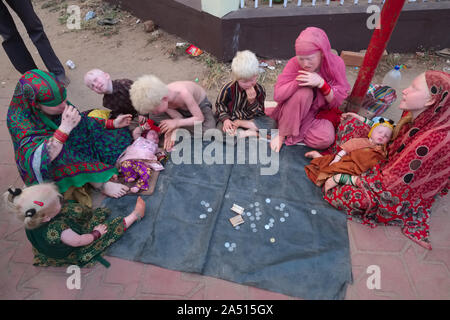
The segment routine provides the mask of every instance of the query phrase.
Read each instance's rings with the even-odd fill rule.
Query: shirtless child
[[[163,83],[160,79],[153,75],[144,75],[134,82],[130,90],[130,96],[133,106],[140,115],[147,115],[158,124],[164,136],[164,149],[170,152],[175,142],[175,133],[177,128],[185,128],[194,134],[194,124],[198,123],[202,123],[202,132],[215,127],[215,121],[211,104],[207,98],[205,90],[200,86],[194,82],[188,81],[178,81],[167,84]]]

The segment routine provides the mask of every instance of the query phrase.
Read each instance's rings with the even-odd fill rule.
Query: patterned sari
[[[17,166],[23,181],[27,185],[51,181],[56,183],[62,194],[71,186],[79,187],[89,182],[103,183],[109,180],[118,170],[113,166],[118,157],[133,140],[127,128],[108,130],[104,128],[106,120],[87,117],[86,113],[81,113],[81,121],[72,131],[61,152],[54,160],[50,161],[47,147],[47,143],[61,123],[61,115],[53,116],[45,115],[38,107],[38,103],[50,107],[60,105],[66,98],[66,89],[56,81],[53,74],[36,69],[27,72],[22,76],[17,85],[7,113],[7,125],[12,138]]]
[[[435,103],[419,114],[415,120],[402,126],[396,139],[388,148],[389,154],[389,160],[378,165],[364,173],[360,177],[360,183],[358,187],[349,185],[339,186],[330,190],[323,198],[333,206],[346,212],[350,220],[354,220],[373,227],[380,225],[391,225],[400,226],[407,237],[427,249],[431,249],[429,237],[429,222],[432,205],[437,195],[445,193],[448,188],[450,175],[450,74],[438,71],[427,71],[425,75],[430,94],[435,98]],[[362,137],[366,136],[371,127],[355,119],[341,123],[338,129],[336,140],[340,144],[354,137]]]

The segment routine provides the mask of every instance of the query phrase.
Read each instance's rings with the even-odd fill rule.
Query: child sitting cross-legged
[[[226,134],[235,136],[238,128],[244,129],[239,132],[239,137],[252,136],[258,136],[258,129],[266,129],[268,130],[276,128],[276,122],[264,114],[264,105],[266,94],[264,87],[257,82],[259,71],[259,63],[255,54],[248,50],[238,52],[232,61],[231,67],[233,81],[226,83],[222,88],[216,101],[216,116],[218,120],[217,128],[221,130]]]

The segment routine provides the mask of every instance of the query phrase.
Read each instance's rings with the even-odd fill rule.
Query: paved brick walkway
[[[32,258],[31,247],[20,223],[12,216],[2,210],[0,217],[0,299],[197,299],[201,300],[222,299],[295,299],[284,295],[200,275],[173,271],[153,266],[111,257],[107,257],[111,264],[109,270],[100,265],[88,269],[82,269],[81,289],[67,290],[66,283],[68,275],[65,268],[40,268],[31,265]],[[354,222],[347,223],[351,248],[354,282],[347,290],[346,299],[450,299],[450,227],[449,202],[447,197],[435,203],[431,225],[431,239],[434,250],[428,251],[413,243],[400,233],[400,229],[395,227],[380,227],[372,229]],[[10,186],[22,186],[13,157],[13,150],[5,120],[8,103],[5,98],[0,100],[0,189],[2,193]],[[366,269],[372,265],[379,265],[381,273],[381,289],[369,290],[366,283],[369,276]]]

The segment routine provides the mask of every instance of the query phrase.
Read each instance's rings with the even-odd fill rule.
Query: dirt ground
[[[221,85],[229,79],[230,64],[219,62],[206,52],[196,58],[184,53],[184,47],[177,47],[177,43],[187,43],[183,39],[159,29],[154,32],[144,32],[144,23],[129,13],[98,0],[33,0],[35,10],[42,21],[47,35],[56,53],[64,65],[70,58],[77,67],[72,70],[65,68],[71,83],[68,88],[68,99],[82,110],[101,106],[101,96],[87,89],[83,83],[83,75],[92,68],[99,68],[110,73],[113,79],[124,78],[135,79],[143,74],[150,73],[157,75],[165,82],[180,80],[196,80],[207,89],[209,99],[214,103]],[[431,52],[423,51],[420,56],[414,54],[390,54],[379,64],[373,83],[379,83],[383,75],[396,64],[404,63],[408,68],[403,71],[403,87],[406,87],[415,76],[429,68],[441,70],[450,64],[445,58],[438,57]],[[10,98],[20,75],[12,66],[2,49],[0,52],[0,104],[9,104]],[[276,62],[274,71],[264,67],[259,80],[266,87],[268,101],[273,99],[273,87],[277,77],[284,67],[286,60],[277,60],[274,56]],[[69,16],[66,8],[71,5],[79,5],[81,14],[81,30],[68,30],[66,23]],[[36,49],[30,40],[20,20],[12,13],[26,44],[39,67],[46,69]],[[353,67],[347,67],[347,73],[350,84],[353,85],[359,71]],[[117,20],[117,24],[110,26],[98,26],[97,19],[112,18]],[[96,13],[96,17],[88,22],[84,22],[85,14],[91,10]]]

